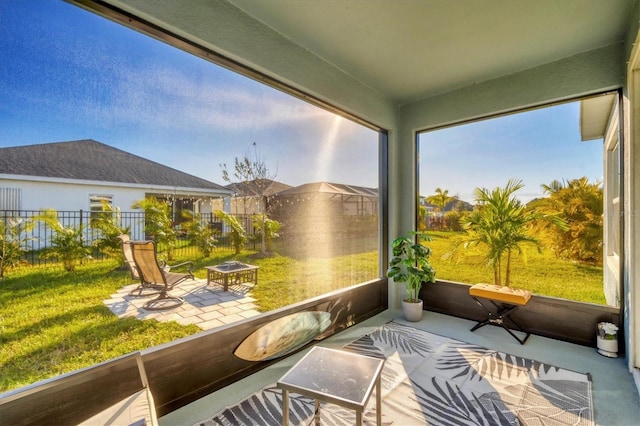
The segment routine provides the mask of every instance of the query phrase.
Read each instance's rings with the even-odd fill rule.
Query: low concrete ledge
[[[254,317],[201,333],[143,351],[143,357],[156,405],[158,416],[162,416],[256,372],[272,364],[278,360],[254,362],[239,359],[233,353],[240,343],[258,328],[272,321],[293,313],[307,311],[322,311],[331,313],[331,326],[318,339],[327,337],[369,318],[387,309],[387,279],[381,279],[340,290]]]
[[[525,328],[534,334],[591,347],[596,347],[596,326],[598,322],[605,321],[620,325],[620,313],[619,309],[607,306],[580,302],[544,296],[533,295],[526,306],[520,307],[513,317]],[[447,281],[438,281],[434,284],[424,285],[419,295],[424,301],[424,309],[430,311],[459,317],[476,321],[480,321],[486,318],[486,314],[469,295],[469,289],[470,285]],[[625,352],[622,346],[619,351]],[[625,340],[619,339],[620,343]]]
[[[331,326],[315,339],[324,339],[387,310],[387,279],[379,279],[327,294],[254,317],[141,351],[141,362],[144,366],[158,418],[271,365],[279,360],[250,362],[236,357],[233,353],[240,343],[258,328],[272,321],[293,313],[307,311],[321,311],[331,313]],[[131,394],[131,388],[141,381],[136,361],[126,363],[116,359],[2,394],[0,401],[0,424],[76,424]],[[130,356],[125,356],[123,361],[131,361]],[[314,339],[307,346],[318,342]]]
[[[157,421],[152,395],[149,391],[143,362],[140,352],[133,352],[123,356],[6,392],[0,395],[0,425],[67,425],[80,424],[100,413],[108,412],[107,418],[111,418],[116,425],[124,420],[118,416],[126,417],[128,422],[139,420],[149,425],[156,425]]]

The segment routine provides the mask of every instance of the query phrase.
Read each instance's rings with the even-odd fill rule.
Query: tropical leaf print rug
[[[378,328],[341,349],[386,359],[382,375],[382,424],[390,425],[594,425],[590,376],[426,332],[407,326],[391,322]],[[282,420],[282,392],[274,385],[265,388],[233,406],[227,408],[197,425],[280,425]],[[290,419],[292,425],[306,425],[313,421],[314,401],[309,398],[290,393]],[[356,421],[354,412],[336,405],[322,403],[320,412],[323,425],[353,425]],[[364,416],[366,425],[375,425],[375,394],[370,399]]]

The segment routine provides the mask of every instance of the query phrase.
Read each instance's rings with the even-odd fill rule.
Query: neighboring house
[[[345,184],[326,182],[316,182],[305,184],[276,193],[270,199],[269,211],[270,217],[283,224],[279,234],[286,247],[290,241],[295,241],[296,255],[302,258],[309,256],[324,257],[353,253],[354,241],[359,250],[365,249],[376,250],[378,239],[379,196],[378,189]]]
[[[440,210],[439,207],[433,204],[426,201],[427,197],[421,196],[420,199],[420,205],[426,209],[427,213],[436,216],[444,216],[446,212],[453,211],[473,211],[473,205],[465,201],[455,198],[450,201],[445,205],[444,209]]]
[[[212,204],[215,211],[219,209],[232,214],[247,215],[256,214],[262,212],[261,198],[265,197],[265,203],[268,212],[271,198],[276,193],[292,188],[292,186],[269,179],[258,179],[247,182],[232,183],[225,186],[233,195],[226,197],[223,201],[217,200]]]
[[[325,182],[306,183],[295,187],[268,179],[260,179],[247,182],[230,184],[225,187],[233,192],[232,196],[219,200],[214,201],[214,210],[221,209],[232,214],[245,215],[258,214],[261,210],[260,199],[265,196],[266,209],[269,215],[280,221],[286,221],[300,215],[325,215],[330,211],[343,216],[363,216],[376,215],[378,211],[378,189],[337,183]],[[304,209],[304,214],[299,210]]]
[[[427,201],[427,197],[420,196],[420,204],[425,210],[424,221],[423,225],[428,229],[442,229],[446,228],[452,230],[459,230],[459,227],[454,226],[453,223],[459,223],[459,221],[452,222],[447,219],[447,213],[452,212],[469,212],[473,210],[474,206],[471,204],[458,198],[454,198],[445,205],[443,209],[436,205]]]
[[[338,183],[321,182],[305,184],[282,191],[273,195],[270,199],[269,213],[272,218],[283,224],[283,233],[290,235],[304,235],[312,230],[315,236],[325,233],[333,234],[360,229],[364,223],[377,223],[379,198],[377,189]]]
[[[297,206],[303,208],[313,207],[317,214],[325,214],[330,211],[346,216],[360,216],[377,215],[379,202],[378,189],[345,184],[326,182],[306,183],[277,193],[271,198],[271,204],[274,209],[278,207]],[[307,210],[306,214],[312,213]]]
[[[60,211],[100,211],[103,201],[124,211],[130,211],[132,204],[139,200],[152,196],[170,201],[174,208],[174,215],[184,208],[199,213],[210,213],[212,208],[212,200],[227,196],[232,192],[222,186],[93,140],[75,141],[0,148],[0,210],[36,210],[51,208]]]
[[[225,187],[233,191],[233,196],[214,202],[214,209],[220,209],[238,215],[251,215],[259,213],[265,208],[269,218],[276,220],[282,225],[281,236],[292,238],[305,234],[312,230],[316,239],[321,234],[335,234],[340,235],[347,230],[356,232],[364,226],[369,230],[367,225],[377,223],[369,219],[378,215],[378,189],[344,184],[325,182],[307,183],[294,187],[268,179],[259,179],[253,181],[229,184]]]

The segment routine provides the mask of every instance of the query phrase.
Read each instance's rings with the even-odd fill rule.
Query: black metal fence
[[[53,263],[57,263],[55,259],[48,259],[42,256],[45,249],[51,246],[51,241],[56,231],[44,221],[37,219],[42,211],[20,210],[0,210],[0,220],[6,235],[0,237],[8,238],[10,228],[19,222],[33,224],[28,230],[21,232],[19,239],[24,252],[21,262],[25,265],[34,266],[45,266]],[[81,228],[83,246],[91,248],[91,259],[100,261],[108,258],[107,254],[95,248],[95,244],[102,236],[101,230],[92,226],[92,217],[96,212],[80,210],[78,211],[56,211],[57,219],[61,226],[68,228]],[[134,211],[118,213],[118,226],[127,229],[132,240],[139,240],[150,239],[145,233],[145,212]],[[200,222],[216,230],[218,240],[215,250],[229,250],[233,248],[228,237],[229,229],[214,213],[200,214]],[[260,239],[256,237],[256,232],[250,215],[233,215],[240,221],[250,238],[244,247],[254,250],[259,249]],[[175,223],[174,228],[178,237],[177,247],[182,255],[198,255],[198,249],[188,241],[186,233],[180,223]]]

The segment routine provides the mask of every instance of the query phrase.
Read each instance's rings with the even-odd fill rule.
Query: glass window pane
[[[133,239],[156,239],[159,260],[171,264],[193,260],[197,279],[204,286],[208,267],[233,260],[259,266],[258,284],[231,289],[220,304],[236,299],[236,290],[253,299],[251,316],[379,278],[379,133],[346,118],[64,2],[2,2],[0,17],[0,107],[1,149],[17,149],[28,154],[47,150],[58,155],[40,163],[30,179],[48,186],[13,181],[11,190],[22,195],[22,208],[35,212],[49,207],[65,215],[64,227],[104,228],[87,230],[80,242],[86,249],[76,271],[96,269],[101,272],[87,275],[108,281],[86,283],[73,281],[77,299],[101,305],[125,285],[132,285],[130,271],[118,267],[120,242],[94,241],[127,231]],[[157,326],[157,339],[144,338],[146,324],[104,344],[123,353],[143,345],[156,345],[200,330],[175,322]],[[35,228],[41,249],[53,247],[57,231],[43,223]],[[64,353],[55,371],[74,369],[76,354]],[[34,323],[48,323],[47,312],[34,306],[25,309],[12,304],[14,313],[23,310],[46,316],[33,319]],[[237,223],[245,239],[237,251],[233,234]],[[28,335],[15,340],[17,347],[32,347]],[[45,263],[37,254],[31,258],[33,270]],[[61,267],[60,257],[50,257],[47,264]],[[51,287],[66,285],[63,278],[46,283]],[[15,347],[16,360],[30,355]],[[9,198],[5,190],[4,206],[16,206]],[[104,201],[113,209],[102,215]],[[81,214],[89,204],[90,220]],[[98,361],[88,353],[87,363]],[[245,318],[236,314],[232,321]]]
[[[419,227],[431,235],[432,261],[438,273],[438,279],[472,284],[486,282],[528,289],[537,294],[595,303],[605,304],[603,289],[603,138],[583,141],[580,132],[580,101],[563,104],[420,133],[419,137],[420,209],[418,216]]]

